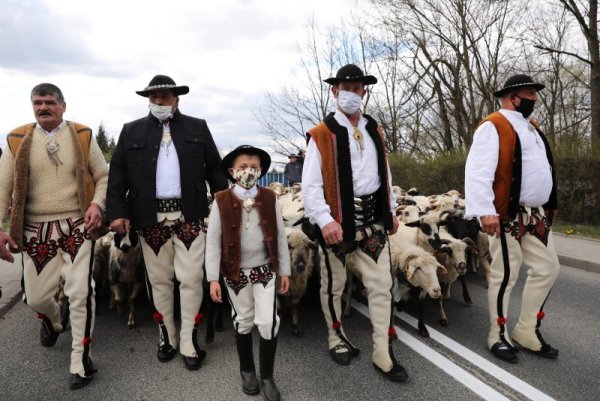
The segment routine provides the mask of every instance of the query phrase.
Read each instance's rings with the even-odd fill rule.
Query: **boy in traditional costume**
[[[273,378],[274,364],[280,320],[277,311],[277,293],[276,276],[280,277],[279,294],[285,294],[289,288],[290,258],[281,211],[274,193],[256,185],[259,178],[266,174],[270,165],[270,156],[263,150],[247,145],[241,145],[223,158],[222,168],[231,181],[236,182],[233,187],[215,194],[215,200],[209,217],[205,263],[207,279],[210,283],[211,298],[218,303],[222,302],[219,273],[224,276],[231,305],[236,337],[236,344],[239,358],[243,392],[250,395],[258,394],[260,390],[256,376],[253,354],[251,331],[256,324],[260,334],[260,367],[261,385],[266,400],[280,400],[280,394]]]

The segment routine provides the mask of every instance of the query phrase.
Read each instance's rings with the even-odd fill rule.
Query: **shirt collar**
[[[239,198],[243,199],[252,198],[256,197],[256,196],[258,192],[258,187],[255,185],[249,189],[247,189],[243,187],[238,184],[234,184],[233,191]]]
[[[352,127],[352,125],[347,116],[342,112],[338,109],[335,110],[334,116],[338,123],[342,124],[348,127]],[[358,123],[359,127],[364,125],[366,124],[366,120],[362,114],[362,112]]]
[[[40,129],[45,133],[50,136],[55,134],[66,125],[66,121],[64,119],[59,125],[59,126],[54,129],[50,132],[46,131],[38,122],[36,125],[36,127]]]
[[[515,110],[511,110],[503,108],[501,110],[506,116],[510,116],[515,119],[520,120],[525,122],[529,122],[532,116],[530,116],[526,118],[519,112]]]

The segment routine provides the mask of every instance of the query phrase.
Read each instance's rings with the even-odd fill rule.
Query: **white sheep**
[[[403,250],[394,245],[391,249],[392,259],[392,272],[394,283],[392,291],[394,301],[398,309],[402,310],[405,303],[413,299],[418,302],[418,330],[421,335],[425,337],[429,337],[429,333],[425,325],[423,315],[423,302],[427,295],[434,299],[441,299],[441,289],[438,276],[446,273],[446,269],[440,264],[432,254],[417,246],[409,246]]]

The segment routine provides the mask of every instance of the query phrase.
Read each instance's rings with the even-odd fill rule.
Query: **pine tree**
[[[116,146],[114,138],[110,137],[110,141],[106,132],[102,123],[101,123],[98,129],[98,132],[96,136],[96,140],[107,162],[109,162],[112,156],[115,146]]]

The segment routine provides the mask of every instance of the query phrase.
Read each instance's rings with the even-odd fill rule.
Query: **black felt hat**
[[[377,80],[374,76],[370,75],[365,76],[362,70],[357,66],[353,64],[347,64],[338,70],[335,77],[331,77],[323,81],[332,85],[336,85],[340,82],[345,81],[343,82],[359,81],[366,85],[371,85],[377,83]]]
[[[240,145],[228,154],[223,158],[221,164],[221,168],[224,173],[230,180],[234,182],[236,181],[229,172],[228,169],[233,167],[233,164],[237,156],[244,154],[247,155],[256,155],[260,157],[261,163],[261,177],[267,174],[271,163],[271,158],[269,154],[263,150],[249,145]]]
[[[494,96],[499,97],[499,98],[512,91],[517,90],[524,87],[532,87],[539,91],[545,88],[545,85],[538,83],[534,82],[530,76],[523,74],[518,74],[512,76],[508,78],[503,87],[503,88],[495,92],[494,91]]]
[[[155,75],[144,90],[136,91],[137,94],[144,97],[149,97],[150,93],[154,91],[161,90],[171,90],[175,96],[184,95],[189,92],[189,87],[184,85],[178,86],[173,79],[168,76],[164,75]]]

